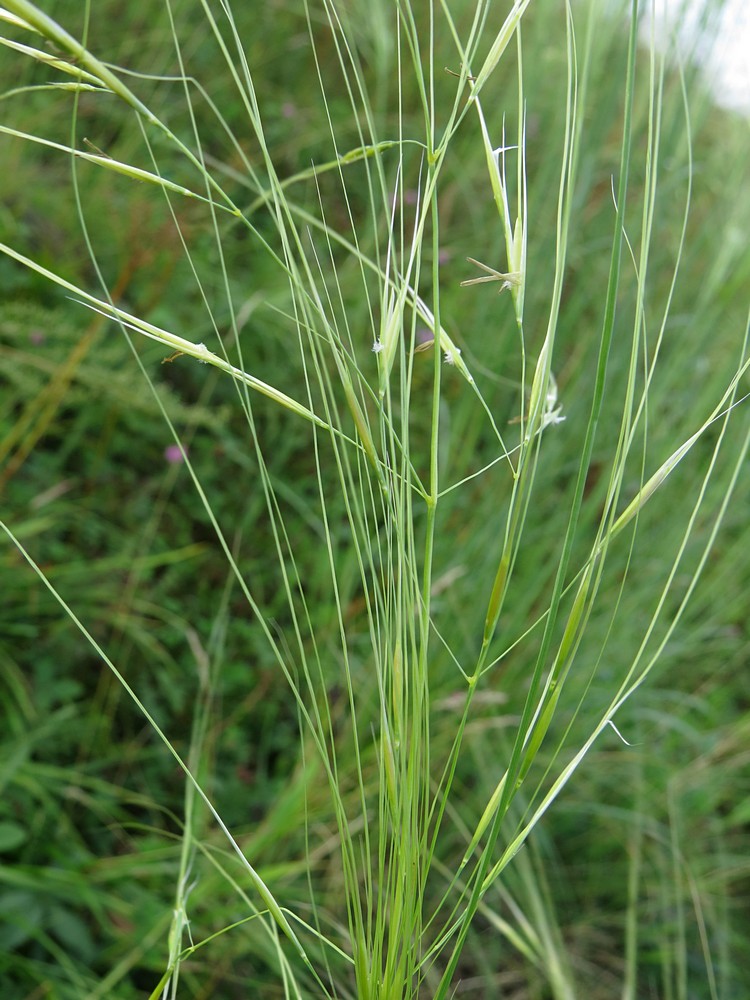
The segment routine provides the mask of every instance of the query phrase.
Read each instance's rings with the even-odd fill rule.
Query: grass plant
[[[743,191],[742,124],[714,108],[699,76],[639,36],[639,7],[523,0],[506,3],[305,0],[301,8],[223,3],[62,4],[4,0],[2,27],[3,280],[9,293],[0,323],[4,392],[2,435],[5,739],[0,847],[2,973],[11,997],[286,997],[731,998],[750,988],[742,944],[747,911],[746,700],[748,545],[748,304],[750,200]]]

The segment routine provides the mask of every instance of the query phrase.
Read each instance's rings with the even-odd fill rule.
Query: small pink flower
[[[422,349],[423,350],[431,346],[434,342],[434,335],[432,331],[425,327],[419,326],[415,332],[416,345],[418,350]]]
[[[181,464],[184,460],[184,456],[183,451],[178,444],[171,444],[164,449],[164,459],[170,464]]]

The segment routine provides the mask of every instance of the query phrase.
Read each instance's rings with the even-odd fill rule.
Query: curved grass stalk
[[[45,574],[5,522],[0,521],[0,526],[45,587],[114,676],[136,706],[153,731],[162,742],[213,817],[250,878],[254,888],[265,904],[269,913],[293,945],[299,957],[313,971],[306,953],[278,903],[260,876],[249,862],[209,798],[181,756],[177,753],[169,739],[145,705],[100,645],[50,582]]]
[[[10,135],[49,148],[58,150],[78,159],[95,164],[136,181],[154,184],[166,191],[210,204],[235,216],[237,212],[220,203],[214,202],[190,189],[175,183],[162,176],[120,161],[101,153],[91,153],[0,125],[0,133]]]
[[[698,496],[657,606],[627,675],[588,739],[562,771],[524,828],[513,840],[486,878],[482,888],[483,893],[500,874],[523,844],[532,830],[565,786],[597,739],[624,705],[647,679],[677,627],[709,558],[724,518],[730,506],[733,493],[750,448],[750,431],[745,437],[736,459],[730,483],[714,517],[710,533],[688,585],[672,618],[656,648],[643,666],[641,664],[676,577],[704,501],[707,488],[722,446],[728,425],[729,412],[727,410],[719,438],[714,448],[710,464],[701,484]]]
[[[90,294],[4,244],[0,243],[0,251],[61,287],[65,288],[81,298],[82,304],[130,329],[162,344],[166,348],[179,354],[191,357],[202,363],[211,365],[240,382],[270,398],[292,412],[325,430],[331,429],[327,423],[304,406],[274,387],[232,365],[212,352],[203,343],[195,343],[156,326],[136,316],[130,314],[115,305]]]
[[[230,211],[238,215],[238,210],[195,155],[133,92],[115,73],[99,60],[57,22],[28,0],[7,0],[7,7],[25,27],[33,30],[70,55],[73,61],[131,108],[150,126],[157,128],[197,169],[208,185],[217,195],[225,200]]]

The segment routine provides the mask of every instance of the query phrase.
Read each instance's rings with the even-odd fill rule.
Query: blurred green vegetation
[[[332,934],[343,915],[333,816],[313,756],[300,740],[298,710],[243,597],[139,364],[147,368],[266,619],[282,644],[293,642],[287,599],[279,586],[253,434],[281,502],[322,661],[336,664],[336,623],[322,541],[317,481],[309,428],[265,399],[254,400],[252,432],[232,382],[215,372],[122,333],[4,257],[0,262],[0,478],[3,518],[185,757],[198,704],[206,709],[206,733],[199,773],[217,810],[267,884],[305,917],[311,886]],[[631,746],[602,738],[508,873],[467,941],[457,995],[551,998],[550,966],[561,960],[581,998],[615,998],[623,991],[627,905],[637,905],[638,996],[731,998],[750,995],[747,963],[749,786],[747,665],[750,558],[748,477],[739,485],[693,601],[651,680],[616,720]],[[14,547],[0,551],[0,687],[3,715],[0,814],[0,973],[4,998],[149,997],[165,968],[184,817],[184,778],[116,680]],[[647,475],[697,428],[738,364],[750,283],[745,123],[713,106],[697,78],[691,81],[693,204],[660,366],[649,394]],[[614,219],[610,181],[619,157],[625,53],[616,19],[595,39],[555,372],[567,422],[548,438],[512,592],[504,612],[505,634],[520,635],[543,613],[571,498],[590,396]],[[494,261],[502,249],[475,125],[466,121],[440,184],[443,321],[476,373],[501,429],[517,413],[521,373],[510,299],[502,323],[494,287],[459,288],[472,273],[465,257]],[[86,225],[112,295],[124,308],[195,341],[217,341],[161,192],[83,163],[76,168]],[[590,682],[584,712],[600,710],[636,652],[690,510],[692,493],[710,459],[710,440],[699,444],[641,515],[636,549],[620,538],[605,575],[614,609],[624,568],[640,583],[623,591],[618,614],[590,621],[579,660],[590,670],[574,680],[550,742],[562,742]],[[282,179],[334,158],[303,12],[275,3],[236,5],[234,17],[253,76],[272,160]],[[530,218],[527,318],[531,353],[541,344],[551,281],[565,60],[561,11],[544,3],[524,21]],[[97,293],[97,278],[81,236],[66,155],[1,136],[0,224],[5,242]],[[509,489],[499,467],[446,497],[437,532],[435,604],[459,658],[474,656],[498,553],[497,523]],[[220,219],[228,284],[241,315],[243,362],[252,373],[303,400],[304,376],[280,271],[247,233]],[[89,48],[136,75],[130,85],[190,143],[190,126],[177,63],[165,7],[100,0],[90,21]],[[537,629],[506,654],[472,716],[458,786],[468,811],[480,811],[497,781],[539,639]],[[282,997],[273,942],[255,933],[252,919],[213,938],[181,966],[180,997]],[[657,327],[677,254],[687,174],[682,96],[674,73],[664,95],[662,171],[647,312]],[[399,125],[393,39],[377,18],[389,5],[353,3],[341,6],[352,20],[382,139],[419,134],[419,98],[404,78]],[[205,816],[188,901],[195,943],[249,916],[232,882],[243,874]],[[3,124],[61,142],[69,140],[71,94],[27,89],[50,79],[49,72],[5,50],[0,56]],[[197,4],[181,8],[175,22],[190,74],[204,85],[253,165],[262,170],[246,114]],[[493,460],[497,447],[464,383],[445,369],[441,459],[455,481]],[[347,548],[343,498],[329,495],[340,599],[364,696],[374,685],[355,555]],[[82,95],[77,131],[110,156],[151,168],[129,111],[111,97]],[[615,337],[608,390],[581,523],[598,519],[629,360]],[[215,243],[202,205],[174,203],[222,335],[228,326]],[[231,141],[192,87],[203,153],[242,205],[257,197]],[[325,202],[328,224],[347,233],[348,221],[336,174],[292,185],[289,196],[303,209]],[[435,649],[435,759],[452,737],[456,671]],[[494,127],[514,135],[513,73],[501,67],[492,84]],[[363,245],[368,243],[366,172],[355,163],[346,170],[347,193]],[[322,12],[312,10],[314,41],[330,95],[340,87]],[[368,312],[352,284],[347,308],[365,363],[374,337]],[[341,152],[361,144],[347,99],[329,103]],[[328,693],[341,745],[353,738],[345,700],[333,683]],[[712,483],[709,507],[722,497],[740,431],[730,427],[725,463]],[[441,851],[448,865],[465,850],[460,813]],[[415,395],[430,393],[431,357],[416,355]],[[75,33],[84,20],[61,1],[44,7]],[[172,181],[188,183],[184,167],[164,147],[159,167]],[[643,148],[647,93],[643,78],[636,102],[636,142]],[[252,220],[276,251],[276,229],[262,206]],[[623,317],[637,289],[632,267],[620,290]],[[352,995],[349,969],[332,969],[342,997]],[[420,152],[415,147],[406,188],[419,184]],[[690,545],[693,564],[711,526],[706,522]],[[635,463],[625,496],[637,493],[643,470]],[[515,940],[498,931],[496,913],[516,927]],[[456,56],[437,32],[449,69]],[[313,998],[320,988],[294,967]],[[415,461],[424,463],[415,416]]]

